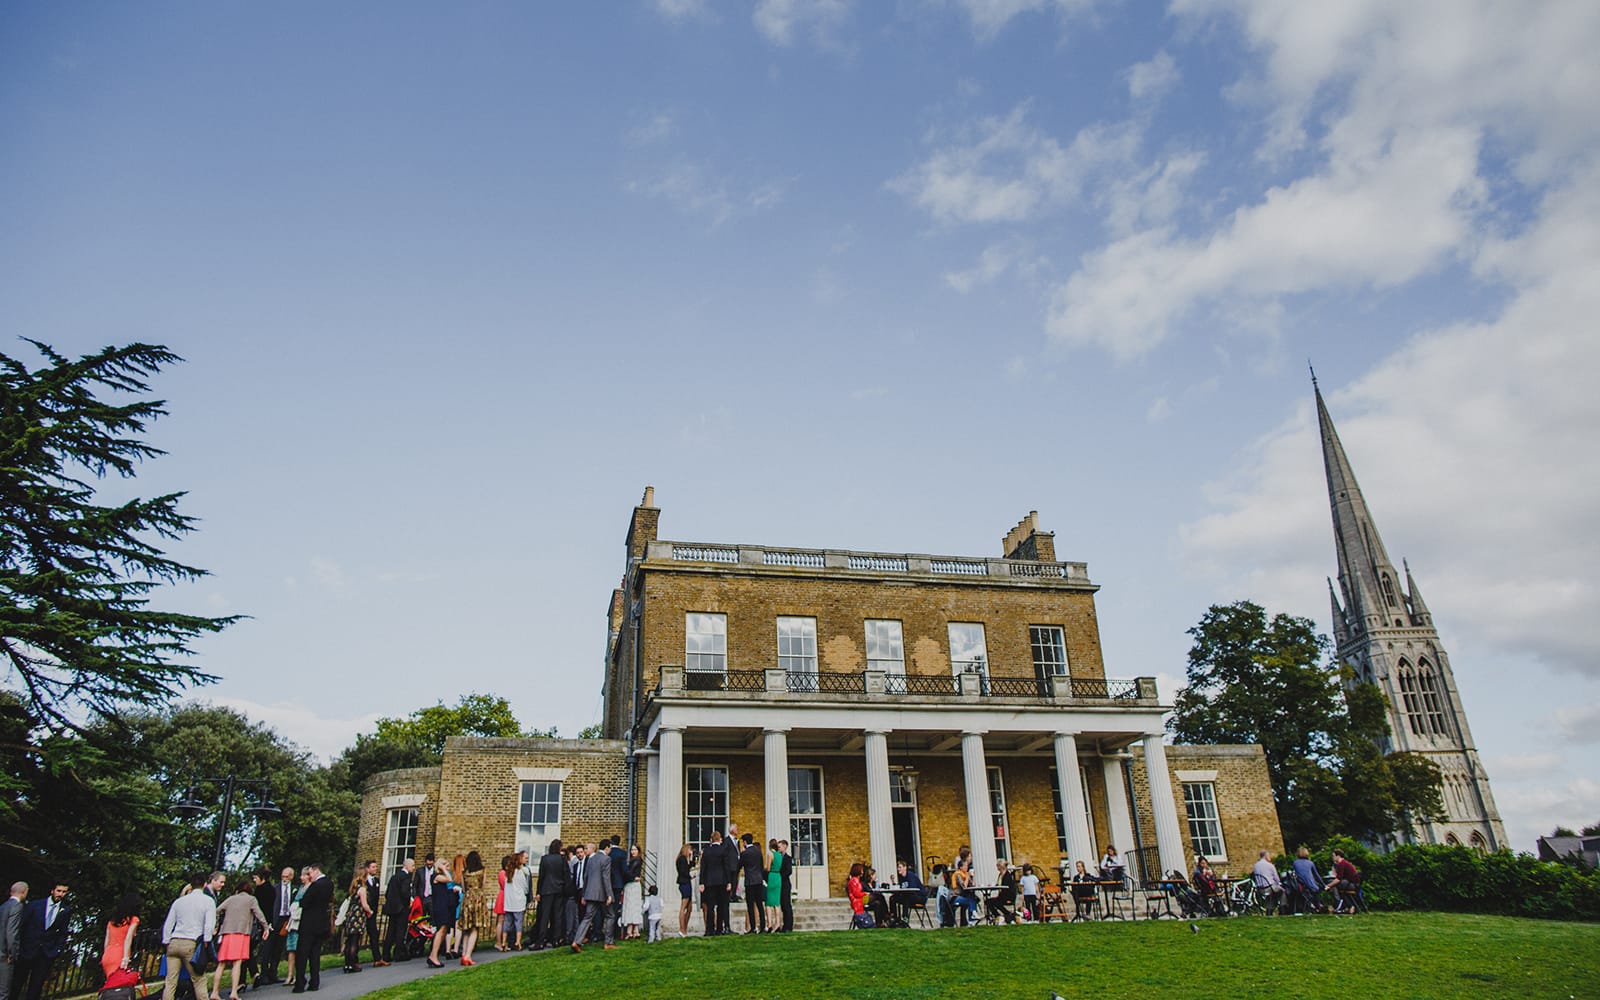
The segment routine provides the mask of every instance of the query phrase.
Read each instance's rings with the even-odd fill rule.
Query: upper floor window
[[[727,657],[727,637],[726,614],[688,612],[686,616],[685,668],[689,671],[714,672],[725,672]]]
[[[948,627],[952,672],[957,674],[965,672],[987,673],[987,659],[984,626],[978,623],[950,623]]]
[[[816,674],[817,668],[816,619],[809,617],[777,617],[778,666],[789,674]]]
[[[1209,781],[1182,784],[1191,841],[1194,853],[1203,855],[1210,860],[1226,860],[1226,851],[1215,793],[1215,785]]]
[[[1409,726],[1414,735],[1422,736],[1426,735],[1425,725],[1421,710],[1416,681],[1410,666],[1405,660],[1401,660],[1397,668],[1398,681],[1401,693],[1404,712]]]
[[[1426,660],[1420,662],[1418,684],[1422,698],[1423,708],[1429,727],[1433,733],[1443,736],[1448,733],[1444,712],[1434,672]]]
[[[1033,662],[1036,676],[1042,679],[1052,676],[1064,676],[1068,674],[1068,668],[1063,628],[1056,626],[1036,626],[1029,626],[1029,635]]]
[[[902,628],[901,622],[896,620],[865,620],[865,630],[867,669],[897,674],[904,674],[904,658]]]
[[[515,850],[527,850],[530,855],[541,854],[549,842],[560,836],[562,783],[553,781],[527,781],[521,783]]]

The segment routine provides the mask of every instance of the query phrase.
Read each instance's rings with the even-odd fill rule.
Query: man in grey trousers
[[[611,863],[607,853],[596,851],[596,845],[588,844],[586,856],[579,860],[575,875],[584,903],[584,914],[574,933],[571,946],[573,952],[580,953],[591,924],[598,921],[604,935],[604,950],[614,949],[614,925],[608,918],[614,899],[611,876]]]
[[[16,961],[20,947],[21,917],[30,886],[25,882],[17,881],[11,887],[9,896],[0,906],[0,1000],[8,1000],[11,993]]]

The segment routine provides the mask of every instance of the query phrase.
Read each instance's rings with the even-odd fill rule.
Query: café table
[[[878,895],[886,902],[889,916],[887,927],[910,927],[901,910],[927,899],[926,890],[915,887],[893,886],[883,885],[870,891]]]

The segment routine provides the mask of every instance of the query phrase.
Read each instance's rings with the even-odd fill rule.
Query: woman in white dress
[[[643,921],[643,903],[642,881],[643,858],[638,845],[633,845],[630,849],[625,874],[620,922],[625,928],[624,939],[638,939]]]

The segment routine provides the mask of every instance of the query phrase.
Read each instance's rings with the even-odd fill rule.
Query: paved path
[[[318,1000],[349,1000],[385,987],[424,978],[434,977],[465,970],[458,960],[447,961],[443,969],[428,968],[425,958],[417,958],[385,967],[377,967],[365,962],[360,973],[345,973],[338,965],[325,969],[321,973],[319,989],[314,996]],[[241,995],[243,1000],[297,1000],[290,987],[279,984],[251,990]],[[484,965],[517,956],[516,952],[498,952],[491,948],[478,950],[473,957],[475,964]],[[311,994],[299,994],[299,1000],[311,1000]],[[368,956],[363,948],[363,959]]]

